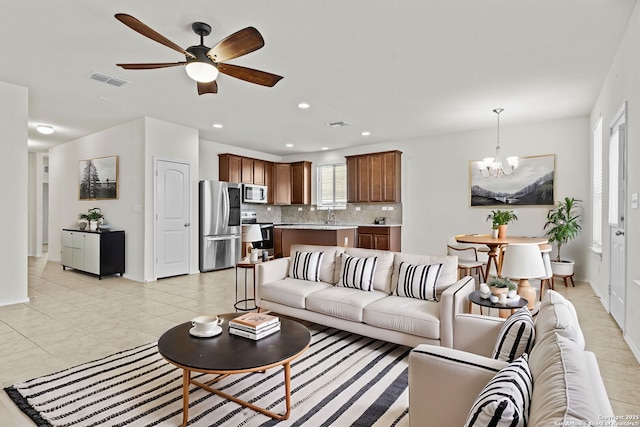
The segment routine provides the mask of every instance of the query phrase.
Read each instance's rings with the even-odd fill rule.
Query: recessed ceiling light
[[[326,147],[321,147],[322,150],[327,150],[330,148]]]
[[[368,131],[364,131],[360,134],[363,136],[369,136],[371,133]]]
[[[42,134],[50,134],[54,133],[54,129],[53,126],[40,124],[36,126],[37,131]]]
[[[286,146],[287,147],[292,148],[290,147],[294,147],[294,144],[290,143],[287,143]]]
[[[218,123],[217,123],[213,124],[214,129],[215,128],[219,128],[217,129],[223,128],[223,125]]]
[[[302,102],[298,104],[298,108],[302,109],[306,109],[310,108],[310,104],[309,104],[305,102]]]

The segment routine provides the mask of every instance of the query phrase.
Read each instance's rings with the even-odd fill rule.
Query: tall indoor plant
[[[492,230],[498,230],[497,237],[494,232],[492,237],[502,238],[506,237],[507,231],[507,225],[511,222],[516,221],[518,218],[515,213],[511,210],[493,210],[487,217],[487,221],[491,220],[492,224]]]
[[[555,208],[549,210],[547,214],[547,221],[544,226],[545,234],[549,239],[549,243],[555,244],[557,251],[557,257],[552,262],[552,270],[555,275],[564,276],[568,276],[573,274],[574,262],[562,259],[561,252],[562,247],[577,236],[581,229],[579,221],[580,215],[577,211],[580,207],[580,201],[572,197],[565,197],[565,200],[559,202]]]

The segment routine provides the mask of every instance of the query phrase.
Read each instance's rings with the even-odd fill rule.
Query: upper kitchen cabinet
[[[302,161],[291,163],[291,204],[311,204],[311,162],[305,161]]]
[[[253,184],[260,185],[267,185],[265,181],[265,165],[266,161],[255,159],[253,161]]]
[[[254,160],[250,158],[244,158],[244,156],[241,160],[241,182],[247,184],[254,184]]]
[[[264,164],[264,185],[267,186],[267,204],[274,204],[274,163],[265,161]]]
[[[274,199],[272,203],[287,205],[291,204],[292,189],[291,182],[291,164],[287,163],[274,163],[273,185],[274,189],[273,194]]]
[[[242,157],[229,154],[219,154],[219,180],[227,182],[240,183],[242,182]]]
[[[384,202],[397,203],[401,202],[401,151],[389,151],[352,156],[346,156],[347,174],[347,198],[350,203]]]

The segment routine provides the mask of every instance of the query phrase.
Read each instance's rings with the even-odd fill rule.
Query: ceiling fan
[[[219,72],[251,83],[272,87],[284,77],[258,70],[224,63],[226,61],[239,57],[257,50],[264,46],[264,40],[258,30],[253,27],[247,27],[230,35],[211,48],[204,45],[204,37],[211,33],[211,28],[207,23],[197,22],[192,24],[193,31],[200,36],[200,44],[184,49],[171,41],[137,19],[127,14],[116,14],[115,18],[138,33],[185,55],[186,61],[167,63],[143,63],[121,64],[116,65],[129,70],[140,70],[184,66],[189,77],[196,81],[199,95],[207,93],[217,93],[218,89],[216,79]]]

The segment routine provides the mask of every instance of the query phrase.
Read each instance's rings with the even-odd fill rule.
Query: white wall
[[[403,207],[402,250],[408,252],[434,254],[445,253],[447,237],[462,233],[488,233],[491,227],[486,218],[491,209],[469,207],[469,161],[484,158],[495,149],[495,129],[355,147],[343,150],[306,155],[288,156],[283,161],[309,160],[316,164],[340,161],[347,155],[398,149],[402,152],[402,195]],[[538,123],[517,127],[501,126],[501,140],[504,154],[522,156],[556,154],[555,185],[554,193],[556,200],[569,196],[585,200],[585,225],[589,217],[589,204],[590,190],[588,164],[589,130],[588,117]],[[540,236],[544,234],[543,227],[548,207],[515,207],[519,220],[509,226],[509,235]],[[576,279],[587,280],[587,264],[586,237],[583,233],[564,250],[562,255],[576,260]],[[315,177],[313,189],[315,193]]]
[[[44,195],[44,174],[43,170],[44,164],[44,157],[42,153],[29,152],[28,155],[28,210],[29,214],[28,221],[28,250],[29,256],[33,256],[38,257],[42,256],[43,236],[43,219],[45,214]]]
[[[640,361],[640,285],[640,265],[637,261],[640,257],[640,209],[632,209],[630,202],[632,193],[640,193],[640,105],[640,7],[636,6],[625,35],[602,87],[591,114],[591,128],[595,125],[601,113],[603,118],[604,139],[603,150],[603,189],[608,189],[608,148],[609,124],[624,101],[628,101],[627,108],[627,173],[626,241],[626,324],[624,330],[625,338]],[[608,195],[605,193],[603,203],[603,251],[601,260],[594,256],[590,257],[590,276],[592,285],[601,297],[606,308],[610,307],[608,290],[610,269],[610,231],[607,218]]]
[[[134,212],[134,205],[144,206],[145,195],[144,166],[144,118],[132,121],[50,149],[49,156],[49,198],[50,202],[49,229],[49,260],[60,262],[61,254],[60,231],[64,228],[76,228],[78,215],[94,207],[100,208],[105,217],[105,221],[112,225],[113,229],[125,230],[125,248],[126,252],[125,265],[125,276],[138,281],[143,281],[144,249],[144,221],[143,212]],[[97,200],[91,201],[79,200],[79,160],[119,155],[119,197],[115,200]]]
[[[3,207],[0,211],[0,223],[4,225],[3,234],[3,243],[0,247],[0,267],[3,277],[0,283],[0,306],[24,302],[28,302],[27,265],[28,243],[28,154],[27,150],[28,112],[28,89],[0,81],[0,139],[2,143],[2,156],[0,156],[0,178]]]

